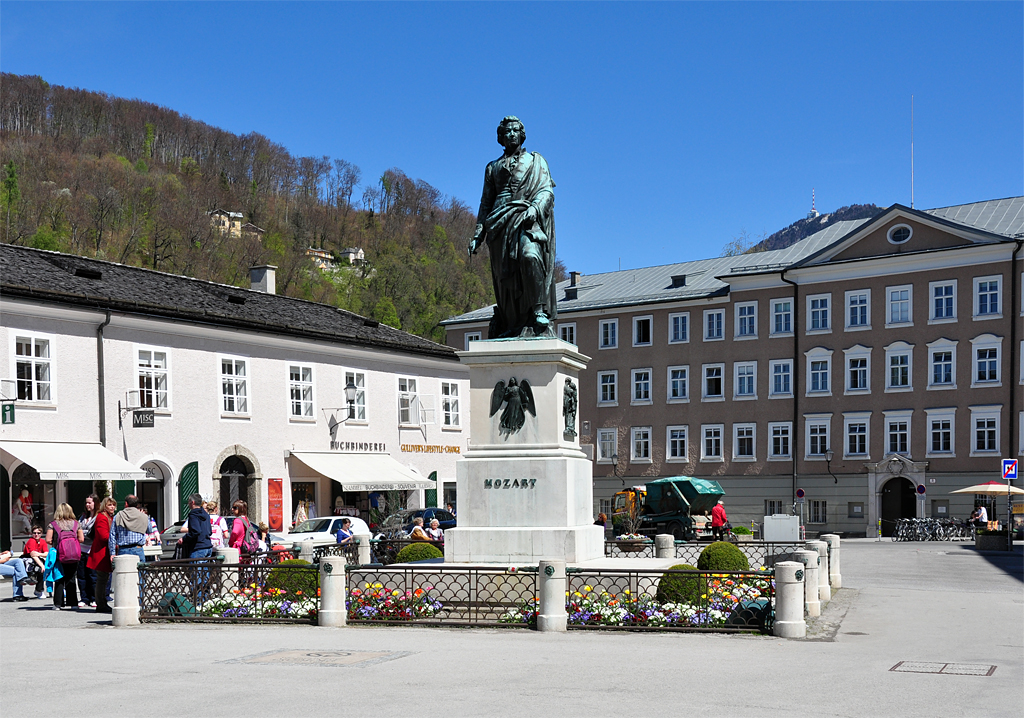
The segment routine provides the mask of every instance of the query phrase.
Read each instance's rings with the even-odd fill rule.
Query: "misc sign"
[[[444,445],[401,444],[401,451],[407,453],[459,454],[462,450],[460,446]]]
[[[499,489],[503,488],[508,489],[518,488],[523,489],[531,489],[535,487],[536,479],[484,479],[484,488]]]
[[[155,428],[155,411],[150,409],[133,410],[133,428]]]

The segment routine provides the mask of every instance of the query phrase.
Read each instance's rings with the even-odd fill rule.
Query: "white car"
[[[355,535],[364,535],[369,536],[371,532],[367,524],[361,519],[357,517],[342,517],[335,516],[310,519],[296,526],[295,529],[282,538],[283,543],[287,544],[293,542],[297,544],[312,538],[315,546],[335,544],[337,531],[341,528],[343,520],[347,518],[351,521],[350,531]]]

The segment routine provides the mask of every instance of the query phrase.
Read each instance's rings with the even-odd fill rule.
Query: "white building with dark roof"
[[[219,499],[223,510],[239,497],[250,504],[250,515],[267,521],[276,532],[287,531],[297,514],[357,513],[369,521],[372,508],[387,510],[384,492],[395,490],[410,505],[443,500],[446,481],[454,488],[455,461],[467,445],[462,400],[468,390],[468,375],[451,349],[334,307],[273,294],[273,267],[254,268],[254,291],[96,260],[4,244],[0,246],[0,309],[4,352],[0,360],[0,390],[14,409],[14,421],[0,430],[0,543],[12,540],[11,505],[27,490],[33,522],[48,523],[56,505],[66,500],[79,512],[86,496],[112,480],[115,497],[139,493],[162,528],[181,518],[188,495],[196,491]],[[22,538],[21,525],[13,527],[15,540]]]

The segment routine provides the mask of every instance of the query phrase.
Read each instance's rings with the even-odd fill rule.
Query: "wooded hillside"
[[[236,135],[151,103],[49,84],[39,77],[0,74],[0,162],[4,166],[0,203],[0,240],[105,259],[246,287],[250,265],[277,264],[277,293],[333,304],[428,338],[444,341],[440,320],[493,302],[486,249],[470,262],[465,253],[475,225],[475,211],[421,180],[413,180],[395,168],[374,181],[363,183],[359,168],[340,158],[292,156],[284,147],[257,133]],[[349,246],[365,250],[366,265],[321,272],[304,253],[309,247],[338,253]],[[233,237],[214,228],[207,213],[217,208],[244,213],[244,219],[266,231]]]

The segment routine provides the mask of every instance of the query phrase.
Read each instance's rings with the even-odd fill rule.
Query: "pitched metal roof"
[[[333,306],[109,262],[0,243],[0,292],[6,297],[58,303],[88,309],[104,310],[194,322],[209,325],[245,329],[377,349],[422,355],[458,361],[451,348],[387,326]]]
[[[560,314],[588,310],[722,296],[729,292],[728,276],[781,271],[841,241],[874,217],[834,223],[784,249],[589,275],[579,276],[575,299],[567,299],[565,290],[571,285],[568,280],[557,284],[558,310]],[[1013,238],[1024,232],[1024,196],[929,210],[925,212],[947,221]],[[490,321],[493,304],[440,322],[445,325]],[[673,287],[672,276],[686,275],[685,286]]]

